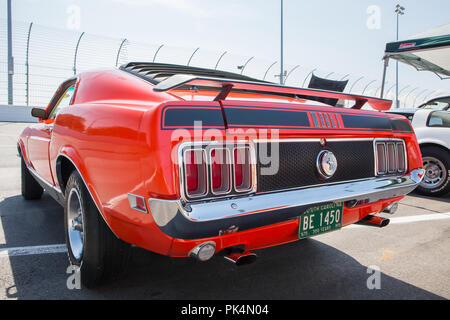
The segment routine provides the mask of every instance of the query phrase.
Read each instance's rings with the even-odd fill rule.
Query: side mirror
[[[44,119],[44,121],[47,117],[46,110],[42,108],[32,108],[31,113],[32,116],[38,118]]]

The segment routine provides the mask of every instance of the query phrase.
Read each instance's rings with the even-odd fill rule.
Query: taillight
[[[246,192],[252,189],[252,171],[250,151],[248,147],[244,147],[240,148],[239,147],[234,149],[234,170],[235,190],[238,192]]]
[[[216,148],[210,150],[211,182],[211,190],[214,195],[220,195],[228,193],[231,191],[231,164],[230,157],[228,149],[222,148]]]
[[[403,141],[397,141],[393,140],[385,141],[381,141],[377,140],[375,144],[376,160],[376,171],[377,175],[396,173],[405,173],[407,170],[407,165],[406,160],[407,158],[405,145]]]
[[[186,150],[184,156],[185,181],[186,185],[186,192],[189,197],[201,197],[207,193],[207,174],[206,159],[204,150],[198,149],[194,150]]]
[[[406,170],[406,160],[405,153],[406,155],[405,148],[405,147],[403,143],[397,143],[397,152],[398,158],[397,156],[398,163],[397,167],[399,172],[405,172]]]
[[[256,185],[256,179],[254,175],[255,170],[253,161],[253,146],[245,143],[215,144],[202,144],[197,142],[192,144],[186,143],[180,146],[179,153],[179,162],[181,189],[181,195],[185,200],[196,199],[209,199],[237,195],[244,193],[251,193]]]
[[[396,167],[395,150],[395,144],[393,143],[387,143],[388,161],[388,172],[391,173],[395,172],[396,171]]]
[[[386,156],[386,151],[385,144],[383,143],[378,143],[376,144],[377,158],[377,174],[383,174],[387,173]]]

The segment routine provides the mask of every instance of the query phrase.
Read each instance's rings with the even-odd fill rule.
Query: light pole
[[[7,52],[7,56],[8,62],[7,60],[8,70],[8,104],[11,105],[13,104],[13,83],[14,65],[12,51],[12,32],[11,9],[11,0],[7,0],[7,39],[8,45]]]
[[[284,64],[283,66],[284,61],[283,54],[284,56],[283,49],[283,0],[281,0],[281,45],[280,70],[280,84],[283,85],[284,81],[284,69]]]
[[[400,15],[404,15],[405,8],[402,6],[398,4],[397,4],[395,8],[395,12],[397,17],[396,32],[396,39],[398,42],[399,38],[399,17]],[[398,88],[398,61],[396,61],[396,108],[399,108],[399,104],[398,95],[399,95]]]

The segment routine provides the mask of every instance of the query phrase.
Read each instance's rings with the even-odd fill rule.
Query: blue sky
[[[142,42],[193,48],[199,47],[213,51],[228,51],[245,56],[256,56],[271,61],[279,60],[280,50],[280,0],[258,1],[254,0],[95,0],[13,0],[13,19],[58,28],[74,28],[80,31],[116,38],[127,38]],[[350,74],[380,81],[382,69],[382,57],[385,43],[395,40],[395,21],[394,7],[398,1],[380,0],[301,1],[297,0],[284,0],[285,14],[285,63],[289,68],[298,64],[305,70],[317,68],[341,75]],[[450,1],[402,0],[401,4],[406,8],[406,14],[400,19],[400,38],[405,38],[439,25],[450,23]],[[410,85],[450,92],[450,80],[441,81],[434,75],[416,71],[409,67],[400,65],[400,86]],[[80,19],[73,24],[73,9],[79,10]],[[395,66],[391,64],[388,80],[393,79]],[[2,0],[2,13],[6,5],[6,0]]]

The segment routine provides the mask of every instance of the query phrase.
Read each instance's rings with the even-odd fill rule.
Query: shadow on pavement
[[[260,256],[255,263],[247,266],[237,267],[218,256],[204,264],[190,259],[168,258],[137,248],[133,249],[133,260],[127,271],[118,279],[95,289],[68,290],[66,285],[68,261],[65,254],[51,254],[9,257],[9,261],[14,278],[15,286],[2,289],[7,297],[22,299],[444,299],[439,296],[410,284],[381,273],[381,290],[369,290],[366,285],[368,277],[367,267],[341,251],[316,240],[311,239],[276,247],[255,251]],[[6,240],[6,246],[51,244],[64,242],[62,208],[47,196],[40,201],[26,202],[18,196],[4,199],[0,204],[0,212]]]

